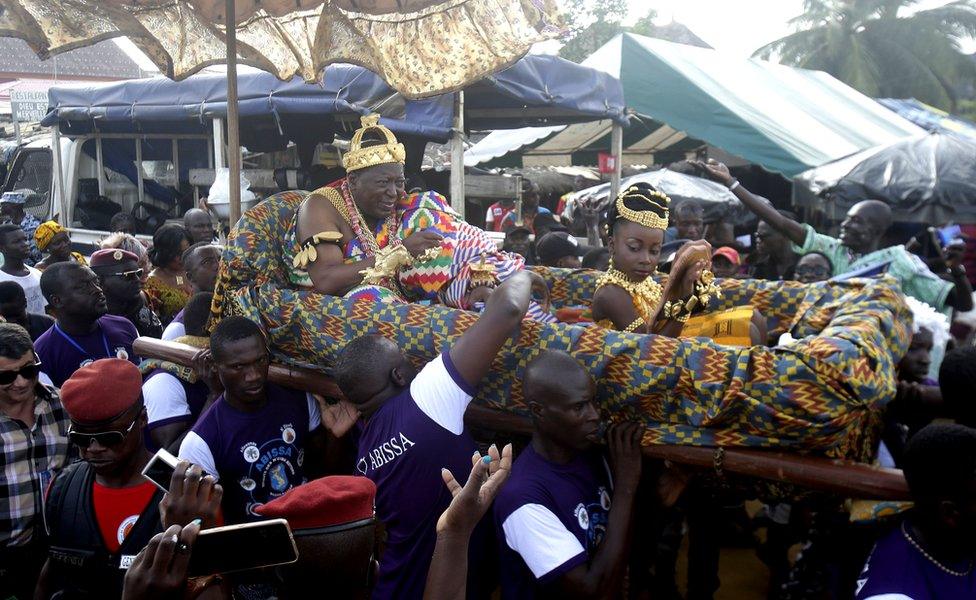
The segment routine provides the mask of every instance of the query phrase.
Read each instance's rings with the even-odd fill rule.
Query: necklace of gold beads
[[[639,282],[633,282],[621,271],[611,267],[605,273],[601,275],[597,282],[597,290],[606,285],[615,285],[627,291],[631,297],[640,316],[644,318],[649,317],[655,309],[662,298],[663,292],[663,287],[650,276]]]

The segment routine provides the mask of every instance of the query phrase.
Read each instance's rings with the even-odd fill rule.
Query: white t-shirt
[[[0,270],[0,281],[13,281],[18,283],[24,290],[27,301],[27,313],[44,314],[47,303],[40,289],[40,280],[41,272],[34,268],[27,266],[28,274],[23,276],[14,276],[4,271]]]
[[[147,410],[148,422],[151,426],[157,422],[171,420],[191,414],[186,392],[179,379],[169,373],[159,373],[146,380],[142,387],[143,398]]]
[[[186,335],[184,323],[175,321],[174,321],[167,325],[162,334],[161,338],[162,340],[171,341]]]

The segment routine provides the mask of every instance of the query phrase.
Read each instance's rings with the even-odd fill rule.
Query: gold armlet
[[[309,264],[316,261],[318,257],[316,246],[323,243],[339,244],[342,239],[342,233],[333,231],[324,231],[313,235],[306,239],[301,245],[293,260],[293,267],[304,270]]]

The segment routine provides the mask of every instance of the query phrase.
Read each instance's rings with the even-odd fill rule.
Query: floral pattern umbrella
[[[0,0],[0,36],[21,38],[42,58],[114,37],[127,36],[144,51],[165,75],[178,81],[212,64],[228,64],[228,136],[230,181],[238,181],[240,174],[236,73],[237,62],[261,68],[286,81],[297,74],[310,82],[317,81],[325,66],[336,61],[357,64],[375,72],[406,97],[419,98],[458,90],[517,61],[534,43],[555,37],[563,32],[555,0]],[[240,188],[230,186],[230,218],[233,223],[240,217]]]
[[[341,62],[357,64],[374,71],[405,96],[416,98],[454,91],[509,65],[524,55],[532,44],[560,35],[562,27],[554,0],[237,0],[232,6],[236,32],[237,61],[265,70],[286,81],[296,75],[314,82],[328,63]],[[180,80],[209,65],[228,62],[225,28],[228,4],[223,0],[4,0],[0,5],[0,36],[23,38],[39,56],[45,57],[112,37],[129,36],[169,78]]]

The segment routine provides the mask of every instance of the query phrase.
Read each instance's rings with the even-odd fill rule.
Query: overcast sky
[[[788,21],[802,12],[803,0],[630,0],[631,21],[645,15],[648,7],[653,7],[658,13],[658,23],[663,24],[675,20],[685,25],[710,45],[718,50],[741,56],[747,56],[760,47],[792,32]],[[127,40],[119,40],[120,45],[129,51],[144,69],[154,69],[152,63]],[[922,0],[919,7],[926,8],[945,4],[948,0]],[[967,42],[964,49],[968,52],[976,52],[976,42]],[[554,47],[547,44],[547,51],[555,51]]]
[[[629,0],[632,20],[645,14],[648,6],[653,7],[658,13],[657,23],[662,24],[674,20],[684,24],[710,45],[721,51],[743,56],[748,56],[761,46],[792,33],[789,21],[803,12],[803,0],[738,0],[734,2],[718,0]],[[948,0],[923,0],[918,4],[921,9],[945,5]],[[966,43],[967,52],[976,51],[976,43]]]

